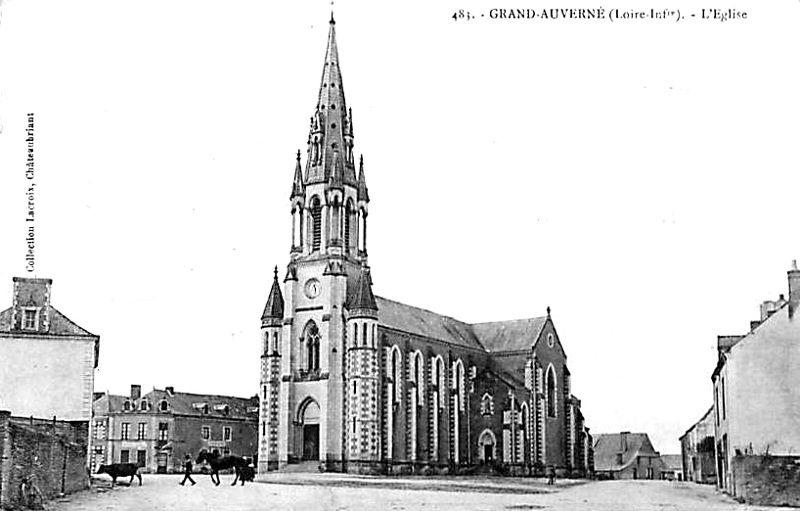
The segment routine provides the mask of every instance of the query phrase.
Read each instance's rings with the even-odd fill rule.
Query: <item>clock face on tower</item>
[[[310,299],[314,299],[319,295],[321,288],[319,280],[315,278],[310,278],[305,284],[304,290],[306,296]]]

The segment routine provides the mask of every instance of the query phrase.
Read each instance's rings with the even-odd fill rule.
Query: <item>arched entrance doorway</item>
[[[483,463],[493,463],[495,459],[495,450],[496,440],[494,435],[490,429],[485,429],[479,437],[478,444],[479,448],[480,458]]]
[[[320,408],[317,402],[313,398],[308,398],[300,407],[298,415],[298,421],[300,429],[301,443],[302,448],[301,459],[305,461],[320,459],[319,452],[319,430]]]

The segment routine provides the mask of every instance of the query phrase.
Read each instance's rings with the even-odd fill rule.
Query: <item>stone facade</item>
[[[680,437],[681,449],[681,459],[683,478],[687,481],[693,481],[698,483],[715,484],[716,480],[714,425],[713,407],[708,410],[704,416]]]
[[[155,389],[142,396],[139,385],[132,385],[130,396],[102,394],[94,402],[93,452],[91,458],[91,469],[94,473],[101,464],[128,462],[138,463],[146,473],[176,473],[181,471],[185,455],[190,455],[194,461],[201,450],[216,451],[223,455],[231,454],[253,458],[257,456],[258,401],[257,397],[248,398],[175,392],[173,388]]]
[[[520,320],[473,324],[373,295],[367,248],[368,191],[362,157],[357,166],[354,154],[353,113],[346,105],[339,65],[334,20],[331,21],[318,103],[311,119],[305,167],[298,151],[291,194],[292,240],[290,259],[281,289],[277,268],[262,318],[259,444],[259,472],[274,470],[299,461],[316,461],[323,470],[369,473],[458,473],[481,468],[514,474],[533,474],[553,465],[561,474],[584,475],[591,470],[593,444],[580,409],[580,401],[572,395],[565,352],[550,315]]]
[[[767,506],[800,507],[800,456],[742,455],[736,455],[731,461],[731,467],[733,486],[732,493],[741,501],[751,505]]]
[[[88,441],[88,425],[86,421],[64,421],[14,417],[8,411],[0,410],[0,509],[39,508],[46,499],[88,488],[89,480],[86,468]],[[29,491],[21,492],[23,484]]]

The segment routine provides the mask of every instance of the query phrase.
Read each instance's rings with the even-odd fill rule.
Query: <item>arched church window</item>
[[[434,359],[431,373],[432,379],[432,384],[436,385],[437,389],[436,391],[438,396],[437,399],[440,408],[444,408],[445,404],[445,374],[443,358],[438,355]]]
[[[459,409],[462,411],[464,410],[463,380],[464,369],[462,361],[459,358],[455,363],[453,369],[453,387],[455,390],[455,395],[457,396]]]
[[[393,385],[392,387],[393,391],[392,400],[396,403],[400,402],[402,378],[402,360],[399,348],[396,345],[391,348],[391,357],[390,368]]]
[[[311,205],[310,217],[311,227],[310,231],[312,236],[312,251],[316,251],[320,250],[321,244],[321,221],[322,219],[321,206],[319,198],[315,196],[312,200]]]
[[[305,330],[303,338],[305,342],[306,350],[305,354],[306,358],[305,362],[307,371],[314,371],[319,369],[319,356],[320,334],[317,326],[314,321],[309,321],[305,328]]]
[[[413,379],[416,385],[417,399],[417,406],[424,406],[424,377],[423,358],[421,352],[417,351],[413,357]]]
[[[367,344],[367,329],[368,327],[366,323],[363,323],[362,334],[362,342],[365,347]]]
[[[549,417],[556,417],[557,404],[556,401],[556,377],[554,369],[552,365],[549,365],[547,373],[547,381],[546,383],[547,393],[546,397],[547,401],[547,413]]]
[[[487,392],[482,396],[481,403],[481,415],[492,415],[494,411],[494,407],[492,395]]]

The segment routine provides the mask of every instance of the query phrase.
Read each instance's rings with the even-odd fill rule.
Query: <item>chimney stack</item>
[[[174,387],[172,386],[167,386],[165,389],[166,392],[169,397],[170,395],[170,397],[174,395]]]
[[[788,278],[789,295],[788,299],[789,303],[789,317],[792,318],[796,309],[800,303],[800,270],[798,270],[796,260],[793,260],[791,269],[787,272]]]
[[[133,384],[131,385],[130,396],[131,400],[138,400],[141,396],[141,385],[137,385]]]

